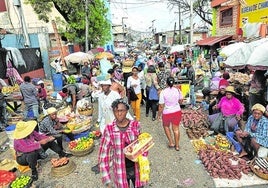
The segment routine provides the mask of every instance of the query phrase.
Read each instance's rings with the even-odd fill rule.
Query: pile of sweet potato
[[[247,174],[251,171],[249,164],[243,159],[239,158],[236,156],[231,152],[223,151],[214,149],[213,147],[205,149],[199,151],[198,155],[204,166],[210,175],[214,178],[236,179],[241,179],[242,175],[242,173]]]
[[[182,110],[182,121],[183,125],[186,129],[186,132],[190,140],[191,139],[199,139],[199,138],[208,136],[208,132],[207,132],[210,125],[208,121],[207,116],[201,109],[197,110],[186,109]]]

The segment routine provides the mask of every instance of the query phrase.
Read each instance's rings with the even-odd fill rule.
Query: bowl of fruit
[[[87,137],[82,137],[75,140],[71,141],[70,141],[68,145],[71,153],[75,156],[84,156],[90,153],[94,150],[94,142],[93,138]]]
[[[11,188],[19,188],[23,187],[24,188],[30,188],[33,181],[31,177],[26,175],[21,175],[21,176],[16,178],[9,186]]]

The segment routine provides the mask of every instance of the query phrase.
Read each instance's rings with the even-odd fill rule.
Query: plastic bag
[[[144,156],[140,155],[138,158],[139,169],[140,177],[140,181],[143,182],[147,182],[149,181],[150,171],[150,166],[148,158]]]

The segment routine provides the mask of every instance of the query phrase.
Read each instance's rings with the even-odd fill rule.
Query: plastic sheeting
[[[233,67],[239,68],[243,68],[246,66],[248,66],[254,69],[264,69],[268,67],[268,47],[267,49],[268,42],[268,38],[264,38],[259,40],[248,43],[244,43],[246,44],[240,48],[230,55],[224,63],[228,66]]]

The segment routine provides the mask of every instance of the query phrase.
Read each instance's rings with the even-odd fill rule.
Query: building
[[[221,48],[229,44],[230,41],[241,41],[245,39],[245,38],[264,37],[267,35],[268,11],[268,4],[267,0],[212,0],[211,4],[213,16],[212,36],[198,41],[196,45],[215,51],[217,48]]]

